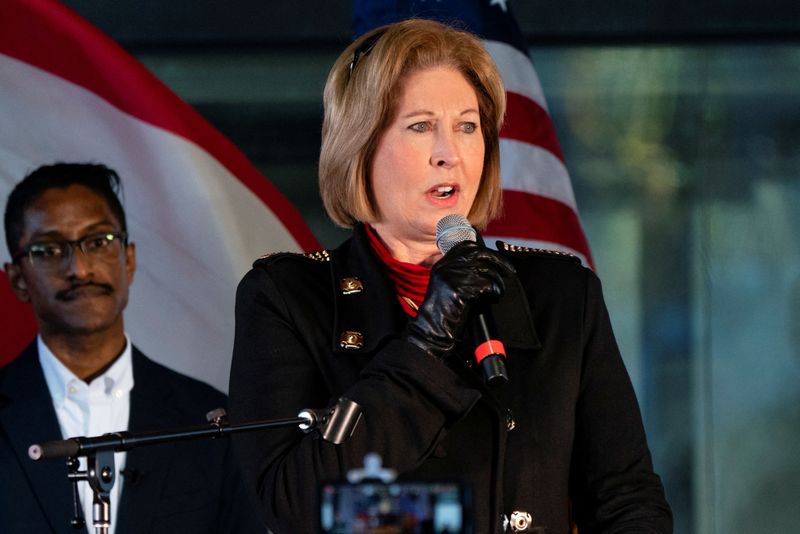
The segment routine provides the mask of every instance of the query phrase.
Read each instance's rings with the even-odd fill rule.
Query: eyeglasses
[[[54,271],[64,268],[69,262],[76,247],[80,248],[86,258],[93,260],[110,260],[120,251],[120,247],[127,243],[127,232],[109,232],[105,233],[89,235],[77,240],[69,240],[31,243],[12,259],[16,262],[27,254],[32,266],[38,269]],[[119,242],[119,246],[114,245]]]
[[[370,53],[377,42],[386,31],[378,31],[378,32],[369,37],[361,43],[359,47],[354,51],[353,56],[349,66],[348,77],[348,82],[352,77],[353,71],[358,63],[359,59],[366,56]]]

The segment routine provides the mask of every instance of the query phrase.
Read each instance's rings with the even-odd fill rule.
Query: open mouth
[[[431,194],[434,198],[441,199],[446,199],[450,197],[455,194],[457,190],[455,186],[451,185],[441,185],[431,189]]]

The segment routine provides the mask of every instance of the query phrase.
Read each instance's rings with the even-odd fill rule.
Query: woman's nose
[[[435,166],[446,168],[450,168],[458,164],[460,160],[454,134],[446,131],[438,131],[435,137],[435,141],[431,157],[431,164]]]

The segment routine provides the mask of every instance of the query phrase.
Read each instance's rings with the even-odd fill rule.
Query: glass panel
[[[604,285],[615,328],[640,399],[656,467],[662,475],[676,516],[676,532],[754,533],[796,531],[800,515],[794,502],[800,493],[800,291],[800,243],[795,232],[800,219],[800,47],[794,45],[552,48],[532,50],[572,175],[582,217]]]

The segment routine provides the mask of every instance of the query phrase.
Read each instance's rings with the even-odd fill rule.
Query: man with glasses
[[[136,432],[204,424],[206,411],[225,405],[226,397],[209,386],[165,368],[144,356],[129,340],[124,330],[123,315],[136,268],[135,245],[128,241],[125,213],[117,194],[121,186],[116,172],[102,165],[62,163],[40,167],[24,178],[9,195],[5,213],[6,240],[13,261],[4,265],[16,296],[32,305],[40,335],[15,361],[0,371],[0,532],[76,532],[70,525],[76,514],[92,533],[92,494],[86,482],[78,483],[81,504],[75,512],[65,462],[56,460],[30,461],[26,451],[32,443],[125,430]],[[245,490],[227,440],[205,440],[137,448],[114,456],[119,476],[111,493],[111,534],[150,532],[262,532],[252,496]]]

